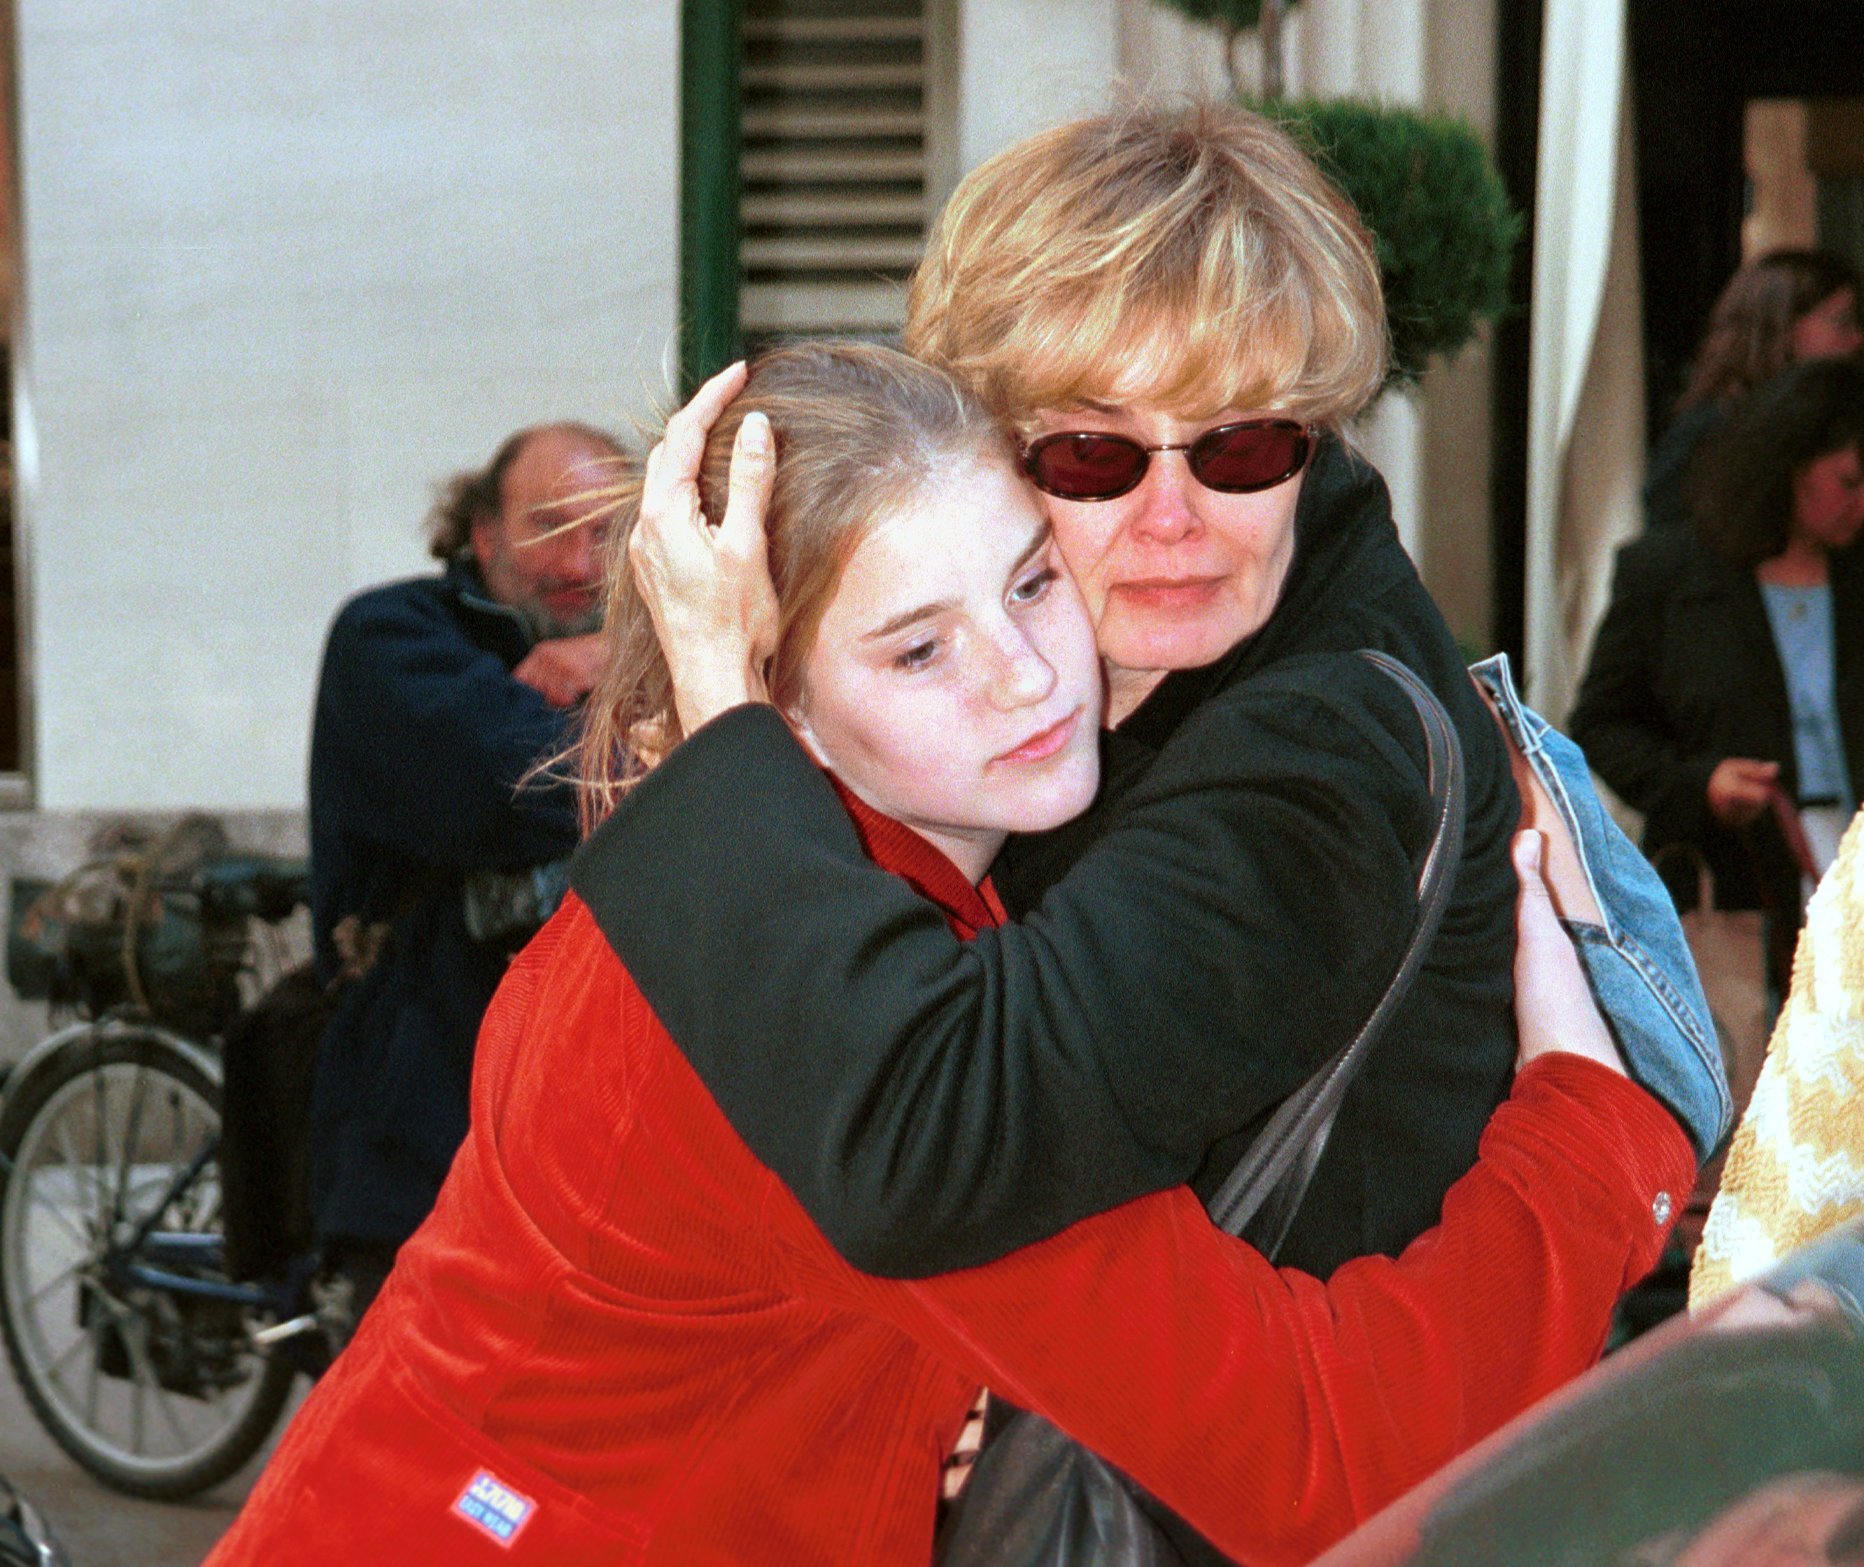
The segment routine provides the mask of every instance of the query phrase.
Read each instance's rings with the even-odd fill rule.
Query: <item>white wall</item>
[[[1061,121],[1107,107],[1117,67],[1117,0],[957,0],[959,65],[957,105],[959,169],[964,173],[1012,142]]]
[[[21,504],[26,532],[38,805],[47,810],[301,805],[309,707],[321,637],[336,603],[360,586],[425,567],[418,528],[436,479],[483,460],[513,426],[561,415],[618,423],[664,387],[676,299],[678,8],[672,0],[603,7],[497,0],[456,7],[415,0],[179,0],[133,13],[103,0],[18,0],[25,296]]]

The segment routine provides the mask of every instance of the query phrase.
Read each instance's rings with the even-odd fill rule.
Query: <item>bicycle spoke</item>
[[[58,1205],[52,1198],[39,1189],[39,1182],[28,1176],[28,1193],[30,1202],[36,1206],[41,1207],[76,1244],[80,1249],[88,1254],[92,1242],[82,1231],[75,1227],[62,1206]],[[34,1170],[33,1175],[40,1173]]]
[[[125,1338],[132,1364],[131,1389],[131,1450],[138,1456],[145,1455],[147,1389],[139,1373],[140,1365],[135,1347]]]
[[[151,1398],[177,1441],[185,1448],[189,1440],[175,1414],[166,1390],[161,1387],[159,1376],[149,1356],[146,1341],[146,1325],[138,1322],[137,1327],[145,1331],[124,1334],[124,1339],[130,1355],[136,1392],[133,1402],[136,1452],[142,1454],[147,1436],[146,1408]]]
[[[97,1172],[99,1185],[99,1222],[108,1234],[116,1216],[108,1205],[109,1195],[103,1173],[106,1167],[105,1148],[104,1144],[108,1097],[104,1070],[95,1068],[91,1071],[93,1128],[93,1154],[90,1164]]]
[[[65,1267],[44,1283],[33,1289],[22,1304],[27,1308],[33,1308],[48,1294],[54,1289],[63,1285],[80,1273],[86,1264],[83,1260]]]
[[[94,1354],[88,1358],[85,1392],[85,1425],[95,1431],[99,1422],[99,1393],[101,1381],[101,1373],[98,1356]],[[80,1344],[87,1341],[80,1338]]]
[[[143,1108],[147,1089],[147,1070],[139,1063],[134,1069],[117,1173],[118,1218],[128,1218],[127,1201],[132,1189],[132,1168],[140,1137]]]
[[[80,1184],[83,1197],[81,1206],[88,1209],[95,1203],[98,1217],[102,1218],[102,1181],[95,1169],[85,1161],[72,1145],[70,1128],[66,1119],[61,1117],[55,1125],[54,1140],[66,1166]]]
[[[57,1379],[64,1368],[75,1355],[90,1347],[91,1340],[88,1334],[82,1334],[76,1338],[50,1362],[44,1367],[44,1375]]]

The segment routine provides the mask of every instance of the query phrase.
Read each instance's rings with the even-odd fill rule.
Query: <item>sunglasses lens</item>
[[[1310,440],[1307,428],[1293,421],[1273,420],[1219,427],[1205,434],[1192,447],[1188,455],[1194,476],[1207,487],[1224,492],[1245,493],[1272,487],[1292,477],[1306,461]]]
[[[1042,437],[1029,447],[1024,464],[1034,484],[1048,493],[1068,499],[1107,499],[1126,493],[1140,481],[1147,463],[1147,454],[1140,444],[1119,435],[1081,432]]]

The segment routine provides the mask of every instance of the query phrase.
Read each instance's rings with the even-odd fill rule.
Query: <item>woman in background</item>
[[[1653,858],[1672,845],[1693,845],[1714,877],[1719,907],[1766,910],[1773,916],[1772,977],[1783,994],[1801,905],[1802,868],[1771,803],[1777,789],[1802,820],[1818,869],[1830,861],[1864,779],[1864,575],[1849,548],[1864,523],[1864,368],[1850,360],[1823,360],[1792,367],[1738,404],[1702,447],[1690,492],[1696,527],[1649,534],[1621,550],[1610,601],[1570,724],[1597,772],[1645,819],[1644,848]]]
[[[1795,362],[1854,356],[1864,344],[1864,331],[1860,331],[1860,279],[1853,264],[1831,251],[1784,249],[1767,253],[1743,266],[1724,288],[1713,309],[1688,382],[1671,423],[1651,453],[1645,490],[1646,526],[1654,530],[1687,522],[1686,491],[1690,460],[1706,436],[1742,397]]]

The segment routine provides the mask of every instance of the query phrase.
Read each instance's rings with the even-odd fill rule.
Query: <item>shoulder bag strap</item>
[[[1393,678],[1411,699],[1425,730],[1434,834],[1419,874],[1417,914],[1408,947],[1386,991],[1357,1035],[1281,1104],[1207,1206],[1213,1222],[1228,1233],[1247,1238],[1272,1258],[1281,1246],[1325,1148],[1343,1095],[1407,992],[1440,923],[1461,854],[1465,808],[1462,749],[1446,710],[1422,680],[1402,662],[1376,650],[1362,650],[1362,655]]]
[[[1777,783],[1770,791],[1768,803],[1787,847],[1801,875],[1815,884],[1819,879],[1820,872],[1795,803]]]

